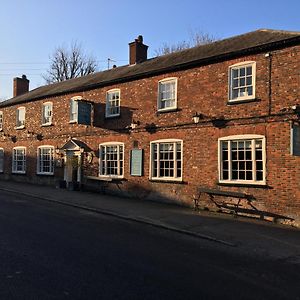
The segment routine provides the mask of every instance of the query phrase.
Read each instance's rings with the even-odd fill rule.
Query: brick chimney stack
[[[29,81],[26,76],[27,75],[22,75],[22,77],[21,78],[17,77],[13,79],[13,97],[15,97],[23,94],[28,92],[29,90]]]
[[[147,60],[147,52],[148,46],[144,44],[143,43],[143,36],[141,35],[139,35],[137,39],[136,38],[134,42],[129,43],[129,61],[130,65],[137,64],[135,63],[140,63]]]

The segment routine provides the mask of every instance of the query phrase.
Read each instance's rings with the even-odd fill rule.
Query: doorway
[[[82,152],[80,151],[70,150],[66,150],[65,155],[65,156],[64,179],[66,183],[66,187],[71,190],[77,190],[79,189],[81,185],[82,165]]]

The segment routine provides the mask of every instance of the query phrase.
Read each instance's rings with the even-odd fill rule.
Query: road
[[[0,299],[300,299],[300,265],[246,255],[237,247],[232,247],[173,232],[78,209],[10,193],[2,192],[0,196]]]

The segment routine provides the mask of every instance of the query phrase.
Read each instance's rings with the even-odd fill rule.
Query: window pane
[[[261,181],[263,180],[263,172],[261,171],[257,171],[256,174],[256,180]]]
[[[248,66],[246,69],[246,75],[252,75],[252,66]]]
[[[232,69],[232,74],[233,78],[237,78],[238,76],[238,69]]]
[[[240,77],[243,76],[245,76],[245,68],[243,67],[241,68],[240,69]]]

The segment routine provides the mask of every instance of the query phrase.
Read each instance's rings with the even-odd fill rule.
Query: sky
[[[19,77],[25,74],[30,81],[30,89],[46,84],[42,76],[49,67],[50,56],[58,46],[69,47],[73,41],[79,43],[86,53],[93,55],[98,62],[99,71],[107,69],[107,58],[115,60],[114,64],[120,66],[128,63],[128,43],[133,41],[139,35],[143,35],[145,44],[149,46],[148,57],[155,57],[155,50],[161,47],[164,43],[173,44],[190,38],[192,32],[203,32],[220,39],[264,28],[294,31],[300,31],[300,0],[253,0],[249,1],[231,0],[154,0],[150,1],[136,0],[87,0],[83,1],[67,0],[0,0],[0,100],[12,98],[12,83],[14,77]]]

